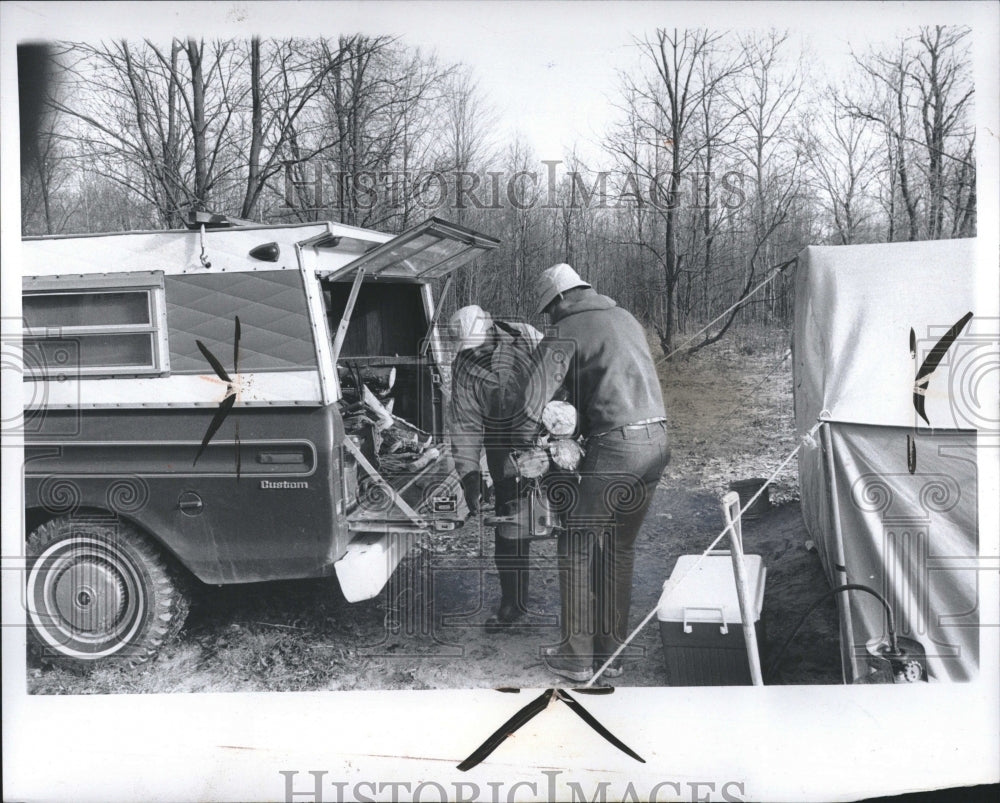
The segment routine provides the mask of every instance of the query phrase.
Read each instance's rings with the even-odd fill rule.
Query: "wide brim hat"
[[[585,282],[573,268],[568,263],[559,263],[546,269],[536,278],[534,288],[536,299],[536,307],[535,314],[540,314],[556,297],[569,290],[580,287],[589,288],[593,286]]]
[[[478,347],[486,342],[490,330],[493,324],[491,315],[477,305],[468,305],[457,310],[449,319],[449,330],[454,342],[456,352]]]

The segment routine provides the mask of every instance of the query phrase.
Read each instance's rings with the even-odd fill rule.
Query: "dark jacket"
[[[576,406],[580,417],[580,432],[585,436],[600,434],[618,427],[655,418],[665,418],[665,411],[658,376],[642,327],[630,313],[616,305],[615,301],[589,288],[560,301],[553,310],[551,317],[555,332],[548,332],[538,349],[534,371],[525,392],[531,418],[540,422],[542,408],[564,385],[570,402]]]
[[[513,433],[523,426],[524,410],[519,390],[533,365],[533,353],[542,335],[529,324],[494,322],[492,341],[489,345],[459,353],[453,362],[450,419],[450,432],[455,465],[460,477],[479,468],[483,448],[510,451]]]

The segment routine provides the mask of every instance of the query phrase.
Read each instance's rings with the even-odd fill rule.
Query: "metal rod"
[[[204,224],[201,224],[200,229],[200,261],[203,268],[211,268],[211,263],[207,258],[205,244],[205,237],[206,229]]]
[[[828,485],[830,493],[831,517],[834,532],[835,562],[834,570],[837,574],[837,580],[834,585],[841,586],[850,582],[846,569],[846,558],[844,550],[842,525],[838,500],[838,488],[836,478],[836,469],[833,457],[832,438],[829,423],[824,421],[820,427],[820,442],[828,478]],[[853,619],[850,604],[850,595],[837,595],[841,645],[842,677],[845,683],[850,683],[860,674],[855,653]]]
[[[365,273],[364,267],[360,267],[358,271],[353,283],[344,311],[335,336],[332,351],[332,355],[335,371],[337,362],[344,342],[351,318]]]
[[[454,273],[450,273],[447,278],[444,286],[435,304],[435,308],[423,342],[421,346],[420,356],[425,357],[430,346],[433,333],[443,309],[443,304],[452,284],[454,277]]]
[[[343,445],[351,452],[357,462],[390,497],[393,502],[414,524],[423,529],[427,529],[427,523],[396,491],[379,473],[369,461],[365,458],[360,449],[350,438],[346,438]]]
[[[313,342],[320,378],[321,399],[324,405],[330,404],[333,400],[340,398],[341,394],[339,379],[330,349],[331,345],[326,314],[326,308],[321,288],[314,271],[307,271],[303,258],[301,243],[294,243],[294,250],[298,267],[306,294],[308,310],[314,334]]]
[[[724,515],[729,528],[731,547],[730,551],[736,582],[736,588],[741,614],[744,638],[746,646],[752,683],[756,686],[763,686],[763,680],[754,620],[754,611],[750,609],[749,588],[742,544],[741,520],[739,495],[734,492],[728,492],[723,499]]]

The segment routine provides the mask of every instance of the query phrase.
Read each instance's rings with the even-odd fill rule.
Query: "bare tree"
[[[488,131],[496,122],[495,112],[486,104],[478,89],[478,83],[469,67],[458,67],[443,81],[443,90],[441,99],[443,147],[437,167],[454,173],[454,187],[455,215],[459,223],[464,222],[465,211],[479,199],[474,191],[480,189],[482,177],[469,173],[488,155]]]
[[[684,301],[678,311],[685,315],[690,313],[696,300],[701,303],[703,320],[710,318],[712,298],[710,291],[722,256],[717,249],[719,236],[733,212],[724,201],[719,185],[724,174],[719,168],[728,165],[736,140],[736,129],[734,125],[745,109],[732,103],[725,90],[739,74],[734,71],[729,79],[718,85],[722,91],[702,94],[697,112],[698,125],[702,146],[695,158],[696,169],[692,183],[692,202],[689,206],[692,219],[689,224],[690,252],[700,254],[700,265],[694,265],[681,276],[685,286]],[[717,67],[708,59],[701,64],[703,85],[711,84]]]
[[[65,47],[62,78],[67,87],[64,98],[51,105],[72,121],[62,138],[74,146],[80,159],[106,177],[137,192],[160,216],[161,225],[176,226],[182,222],[185,209],[221,208],[244,217],[252,216],[268,183],[283,170],[299,118],[305,116],[326,75],[355,54],[353,50],[330,53],[313,43],[291,40],[262,42],[174,40],[167,49],[149,41],[139,44],[124,41],[102,45],[72,44]]]
[[[973,236],[976,231],[977,191],[975,163],[975,134],[968,136],[968,144],[963,157],[959,163],[956,172],[953,192],[951,197],[952,209],[952,225],[950,233],[950,237],[966,237]]]
[[[798,71],[783,66],[780,53],[787,39],[787,33],[772,31],[762,35],[742,37],[741,44],[746,66],[728,90],[730,101],[736,110],[741,131],[734,146],[751,180],[750,192],[738,214],[743,223],[742,229],[751,236],[742,238],[741,250],[742,286],[729,314],[719,330],[692,347],[692,352],[720,340],[731,327],[740,311],[740,306],[754,290],[755,284],[768,278],[798,250],[800,243],[781,244],[777,235],[788,222],[801,197],[804,151],[794,135],[795,115],[802,89]],[[772,284],[764,285],[770,315],[775,313],[780,299]]]
[[[919,95],[919,107],[926,158],[926,177],[928,188],[927,234],[932,239],[940,238],[943,232],[946,207],[946,159],[956,160],[967,173],[972,161],[964,158],[968,152],[962,147],[961,156],[950,155],[951,139],[958,134],[966,142],[968,134],[964,129],[965,114],[975,91],[968,79],[968,28],[948,28],[936,26],[921,29],[918,38],[919,47],[914,61],[911,75]]]
[[[338,39],[135,42],[65,45],[61,63],[67,86],[51,105],[61,115],[40,147],[41,160],[22,181],[31,229],[177,226],[188,208],[209,208],[264,220],[331,218],[392,231],[411,225],[417,214],[439,214],[499,236],[503,244],[475,269],[458,271],[453,303],[481,303],[502,314],[524,314],[533,273],[546,261],[568,261],[656,330],[664,354],[673,351],[677,334],[726,310],[724,321],[694,348],[720,340],[737,320],[787,320],[791,300],[786,280],[760,285],[808,242],[955,236],[974,234],[977,193],[967,30],[935,26],[856,59],[849,89],[804,105],[808,78],[790,58],[786,35],[771,31],[740,37],[701,30],[659,30],[636,40],[637,68],[621,75],[620,120],[608,134],[602,155],[616,170],[588,170],[573,151],[551,205],[545,165],[518,139],[494,155],[492,113],[469,68],[445,64],[390,37],[344,36]]]
[[[919,240],[918,201],[913,189],[909,158],[910,148],[908,133],[909,127],[909,107],[907,99],[907,77],[911,61],[907,51],[906,42],[901,42],[893,53],[872,53],[865,59],[855,56],[856,62],[870,79],[864,98],[847,101],[850,114],[878,123],[882,126],[890,150],[887,159],[892,165],[895,176],[894,187],[898,188],[906,216],[908,240]]]
[[[741,67],[739,60],[730,59],[711,71],[704,69],[704,62],[716,55],[723,35],[701,30],[670,31],[658,29],[653,39],[636,40],[645,61],[654,68],[653,74],[637,78],[625,75],[627,130],[638,131],[647,137],[645,144],[637,148],[628,136],[615,138],[608,145],[625,168],[626,174],[647,181],[656,197],[646,211],[637,204],[638,214],[653,213],[662,225],[657,244],[646,238],[639,239],[642,246],[656,262],[662,272],[664,304],[662,322],[655,324],[664,353],[670,352],[676,327],[676,290],[687,255],[678,250],[678,228],[682,181],[704,143],[696,139],[694,127],[697,112],[707,95],[712,94]]]
[[[441,126],[433,124],[427,110],[442,99],[441,87],[452,69],[439,67],[436,59],[394,44],[384,37],[357,37],[353,44],[340,43],[341,50],[349,49],[357,54],[331,73],[323,88],[323,113],[336,142],[330,154],[338,197],[334,212],[345,222],[382,227],[408,221],[415,200],[427,187],[409,181],[414,162],[431,162],[442,149],[429,149],[426,144],[441,136]]]
[[[880,124],[890,145],[885,161],[894,173],[891,188],[899,193],[906,216],[907,239],[938,238],[949,232],[968,234],[974,230],[975,190],[974,141],[968,120],[975,91],[969,75],[968,28],[938,26],[920,29],[918,35],[901,40],[891,51],[872,51],[863,57],[855,55],[855,61],[869,80],[864,92],[846,102],[851,115]],[[894,194],[888,205],[889,215],[895,215]],[[890,218],[889,239],[895,238],[894,220]],[[951,212],[952,226],[946,226],[946,214]]]
[[[179,69],[180,43],[174,41],[168,59],[151,48],[140,48],[138,53],[127,41],[98,46],[78,44],[67,47],[60,63],[65,65],[60,77],[66,86],[64,97],[53,101],[53,107],[64,114],[68,122],[64,139],[76,147],[81,159],[102,175],[123,186],[135,189],[158,213],[164,225],[176,224],[178,210],[194,194],[186,192],[186,179],[181,152],[181,134],[178,124],[177,82],[173,76]]]
[[[49,97],[38,99],[39,112],[36,126],[22,146],[21,180],[22,194],[22,233],[27,234],[53,234],[61,231],[71,210],[61,201],[62,191],[70,178],[64,144],[60,141],[59,134],[62,122],[51,106]],[[52,91],[52,82],[45,82],[45,91]],[[43,58],[48,58],[47,53],[43,53]]]
[[[298,146],[304,132],[312,133],[321,129],[311,113],[312,106],[330,72],[339,68],[343,60],[352,58],[348,49],[331,52],[322,41],[285,40],[261,42],[258,37],[249,42],[249,142],[246,149],[245,185],[240,204],[240,217],[248,218],[254,215],[269,184],[277,178],[285,179],[285,171],[291,170],[331,146],[323,143],[303,154]]]
[[[838,243],[847,244],[857,242],[862,229],[871,217],[869,203],[870,189],[876,178],[876,162],[879,156],[877,142],[868,122],[848,114],[836,91],[830,87],[819,99],[819,108],[807,121],[801,136],[806,148],[812,182],[835,229]]]

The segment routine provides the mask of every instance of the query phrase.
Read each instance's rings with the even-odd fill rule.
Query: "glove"
[[[469,509],[470,515],[478,514],[480,507],[482,477],[480,471],[470,471],[461,478],[461,483],[466,503]]]

